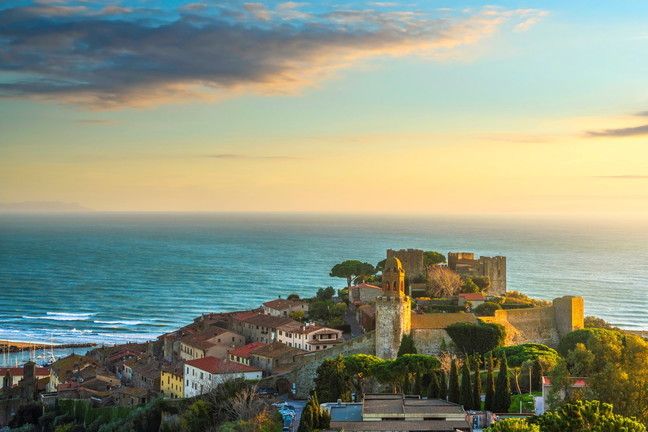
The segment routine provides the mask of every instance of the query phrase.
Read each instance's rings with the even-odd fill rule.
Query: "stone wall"
[[[584,301],[582,297],[566,296],[554,300],[551,306],[521,309],[497,310],[494,317],[481,317],[484,322],[494,322],[505,326],[507,333],[506,343],[510,345],[528,342],[540,343],[555,347],[559,342],[559,338],[570,332],[584,327]]]
[[[479,257],[479,273],[483,276],[489,277],[491,284],[487,294],[496,295],[502,295],[506,293],[507,287],[506,279],[507,275],[506,262],[506,257],[502,256],[488,257]]]
[[[426,274],[426,270],[424,262],[424,251],[417,249],[406,249],[396,250],[388,249],[386,252],[386,257],[389,258],[394,257],[398,258],[401,262],[406,275],[410,281],[418,276],[423,276]]]
[[[266,378],[262,382],[262,386],[275,386],[278,380],[283,379],[287,380],[290,384],[294,383],[296,387],[296,398],[307,398],[310,391],[314,389],[314,381],[317,369],[325,359],[334,358],[340,355],[347,355],[363,353],[366,354],[375,354],[375,334],[372,332],[359,337],[334,346],[326,350],[311,352],[298,357],[297,365],[288,373],[280,375],[276,375]]]
[[[445,329],[413,329],[411,333],[418,353],[422,354],[437,355],[441,353],[442,340],[445,340],[446,346],[450,346],[452,340]]]

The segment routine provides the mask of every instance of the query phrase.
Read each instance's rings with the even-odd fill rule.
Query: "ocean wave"
[[[98,324],[119,325],[133,326],[149,324],[149,323],[143,321],[131,320],[106,320],[108,321],[100,320],[95,320],[94,323]]]
[[[92,316],[97,314],[95,313],[75,313],[53,312],[46,312],[46,315],[42,316],[35,316],[23,315],[22,319],[40,320],[63,321],[86,321]]]

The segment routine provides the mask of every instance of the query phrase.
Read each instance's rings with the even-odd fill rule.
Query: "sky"
[[[405,1],[249,2],[229,0],[181,1],[5,0],[0,3],[0,209],[37,208],[108,211],[229,211],[448,214],[488,214],[648,217],[648,2],[641,0],[607,1]]]

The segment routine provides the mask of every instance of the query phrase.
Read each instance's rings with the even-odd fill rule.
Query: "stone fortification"
[[[404,249],[396,250],[388,249],[386,252],[386,258],[397,258],[401,263],[406,274],[410,281],[417,277],[426,276],[426,268],[424,260],[424,251],[417,249]]]
[[[474,253],[466,252],[450,252],[448,255],[448,268],[458,273],[463,276],[476,276],[489,277],[491,284],[487,294],[494,295],[502,295],[506,293],[507,286],[506,257],[502,256],[497,256],[491,257],[483,256],[476,258]]]

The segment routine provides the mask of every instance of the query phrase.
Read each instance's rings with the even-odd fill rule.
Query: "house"
[[[58,360],[53,363],[50,368],[50,381],[48,385],[48,391],[56,391],[59,384],[72,380],[86,379],[93,376],[96,373],[97,365],[90,357],[72,354],[68,356]]]
[[[296,322],[291,322],[277,327],[277,341],[281,342],[290,347],[298,348],[307,351],[316,351],[326,349],[342,341],[342,331],[310,323],[304,324]]]
[[[544,413],[549,404],[549,402],[552,385],[551,379],[546,376],[542,376],[542,397],[537,397],[535,401],[535,409],[536,415],[540,415]],[[587,378],[583,377],[569,377],[570,382],[568,387],[559,391],[557,395],[558,399],[563,400],[569,395],[576,393],[583,393],[588,388]]]
[[[292,312],[303,312],[304,316],[308,311],[308,302],[301,300],[291,300],[278,298],[274,300],[263,303],[262,307],[264,314],[280,317],[289,317]]]
[[[9,374],[9,386],[12,387],[16,386],[23,379],[24,373],[24,367],[0,367],[0,380],[4,380],[4,378]],[[34,376],[38,379],[47,378],[50,374],[50,370],[44,367],[38,367],[37,365],[34,369]]]
[[[228,356],[228,360],[247,365],[251,365],[252,353],[258,349],[267,345],[266,343],[260,342],[253,342],[242,346],[230,349]]]
[[[350,287],[349,292],[349,298],[350,302],[357,305],[362,304],[370,303],[374,301],[378,297],[382,294],[382,288],[368,283],[363,283]]]
[[[184,380],[183,375],[184,367],[184,363],[177,363],[175,364],[171,364],[163,365],[160,372],[160,391],[165,398],[174,399],[179,399],[184,398]]]
[[[152,392],[159,392],[160,388],[160,366],[150,359],[149,361],[136,363],[131,366],[132,372],[132,379],[131,381],[133,386],[146,389]]]
[[[290,347],[280,342],[275,342],[259,348],[251,352],[251,365],[260,368],[267,376],[279,370],[289,368],[293,365],[297,356],[305,354],[307,351],[298,348]]]
[[[137,387],[133,387],[121,386],[113,391],[113,398],[116,404],[120,406],[127,406],[127,407],[145,404],[150,401],[153,395],[149,390]]]
[[[321,405],[329,410],[331,418],[330,429],[350,431],[404,431],[469,432],[471,428],[466,418],[466,413],[461,405],[438,399],[422,399],[418,396],[407,396],[400,394],[367,394],[361,403],[330,403]]]
[[[240,346],[245,344],[245,337],[240,334],[234,332],[220,327],[211,327],[199,333],[187,335],[181,339],[180,358],[183,360],[192,360],[209,356],[220,358],[226,358],[228,350],[233,347]]]
[[[269,315],[259,313],[251,316],[246,316],[240,319],[233,319],[233,330],[245,336],[249,342],[257,342],[270,343],[277,340],[277,328],[282,325],[289,323],[297,323],[297,321],[287,317],[280,317]]]
[[[198,359],[187,361],[184,366],[184,393],[185,397],[192,397],[206,393],[220,384],[228,380],[240,378],[248,380],[256,380],[261,379],[262,373],[260,369],[242,364],[209,356]]]
[[[484,295],[480,293],[462,293],[457,295],[458,301],[458,306],[464,306],[469,301],[472,307],[472,309],[484,303],[486,299]]]

